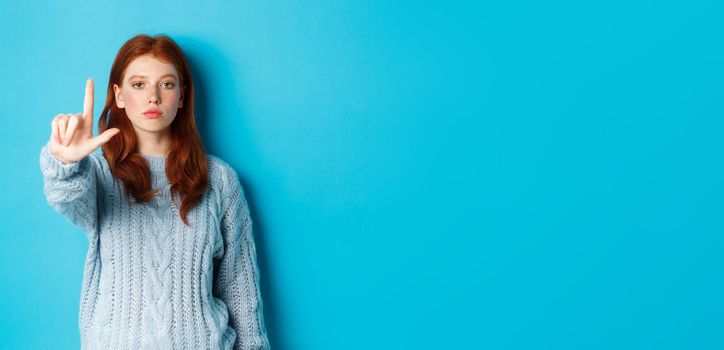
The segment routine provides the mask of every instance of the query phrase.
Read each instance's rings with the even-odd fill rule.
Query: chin
[[[139,123],[132,123],[134,127],[137,131],[149,132],[153,132],[152,133],[165,131],[170,128],[170,124],[166,125],[148,125],[151,123],[141,122]]]

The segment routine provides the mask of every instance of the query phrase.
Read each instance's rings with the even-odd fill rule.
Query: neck
[[[137,152],[144,156],[165,156],[170,152],[171,144],[171,135],[168,129],[163,132],[151,132],[140,130],[136,130],[137,142]]]

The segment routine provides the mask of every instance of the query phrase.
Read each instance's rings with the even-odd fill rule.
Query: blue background
[[[0,6],[1,54],[0,59],[0,154],[2,158],[0,216],[0,349],[79,348],[78,305],[87,240],[84,235],[46,204],[38,158],[56,113],[81,113],[85,78],[96,79],[96,121],[103,105],[111,63],[123,42],[137,33],[167,33],[179,43],[190,59],[197,87],[197,114],[207,151],[228,161],[239,173],[254,214],[267,328],[274,349],[724,349],[724,286],[722,282],[724,210],[722,120],[724,7],[715,1],[511,1],[507,2],[417,1],[241,1],[235,2],[124,1],[112,4],[74,1],[4,1]]]

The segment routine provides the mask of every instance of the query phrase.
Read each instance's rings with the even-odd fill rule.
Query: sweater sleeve
[[[259,282],[260,278],[256,258],[256,251],[248,205],[244,193],[234,169],[228,168],[222,203],[221,233],[224,240],[224,253],[220,260],[214,280],[214,289],[217,295],[227,306],[230,326],[237,332],[233,350],[268,350],[270,346],[266,332],[263,314],[263,306]]]
[[[96,227],[97,218],[96,178],[91,157],[87,156],[79,161],[68,163],[64,163],[50,153],[48,143],[40,149],[40,165],[44,181],[44,192],[48,204],[58,212],[63,215],[73,224],[89,232]]]

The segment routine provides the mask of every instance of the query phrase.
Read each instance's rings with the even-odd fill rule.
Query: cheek
[[[127,107],[136,108],[140,106],[144,105],[144,97],[139,94],[135,94],[131,93],[124,96]]]
[[[174,104],[178,104],[178,103],[180,96],[180,92],[178,91],[169,91],[165,96],[165,97],[170,103]]]

